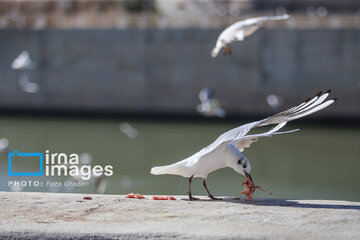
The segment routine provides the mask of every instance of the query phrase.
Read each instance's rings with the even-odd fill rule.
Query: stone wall
[[[204,87],[216,88],[216,95],[232,114],[261,114],[276,111],[268,106],[265,98],[270,94],[280,95],[285,102],[281,109],[292,105],[322,90],[333,89],[334,95],[340,98],[339,102],[320,114],[336,116],[360,116],[360,30],[345,30],[316,29],[312,30],[266,29],[261,30],[243,42],[234,44],[232,57],[219,56],[214,59],[209,56],[221,29],[210,29],[164,30],[154,29],[132,30],[0,30],[0,109],[49,109],[119,111],[181,113],[190,114],[195,113],[195,107],[198,103],[198,92]],[[18,84],[19,72],[10,68],[11,62],[22,50],[27,50],[37,65],[36,71],[27,71],[30,81],[40,84],[40,92],[32,94],[22,91]]]

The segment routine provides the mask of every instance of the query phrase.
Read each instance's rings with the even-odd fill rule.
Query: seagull
[[[133,140],[137,138],[138,137],[138,133],[137,129],[133,127],[133,126],[126,122],[122,122],[119,126],[120,131],[124,133],[126,135],[131,139]]]
[[[200,104],[196,107],[196,111],[201,114],[207,117],[216,117],[214,116],[221,117],[225,117],[226,113],[224,109],[220,107],[220,104],[218,100],[214,98],[214,92],[212,89],[208,88],[204,88],[199,92],[199,97],[201,104]]]
[[[236,22],[225,29],[219,36],[216,43],[216,47],[212,50],[211,55],[213,58],[217,56],[220,50],[224,47],[223,56],[227,55],[227,54],[231,55],[232,51],[231,44],[236,41],[243,41],[245,37],[246,37],[252,34],[261,27],[262,27],[265,22],[277,20],[281,20],[288,19],[290,16],[287,14],[276,16],[265,16],[247,19]]]
[[[34,82],[30,82],[29,78],[28,77],[25,73],[21,74],[21,75],[19,79],[19,84],[21,88],[24,92],[31,93],[37,93],[39,90],[39,84],[38,84]]]
[[[11,65],[11,67],[15,70],[34,70],[36,66],[35,62],[32,61],[28,52],[26,51],[22,51],[19,56],[14,59]]]
[[[196,200],[199,198],[194,198],[191,193],[191,182],[194,177],[198,177],[203,178],[203,185],[207,192],[211,200],[222,200],[213,196],[209,191],[206,184],[206,179],[209,173],[222,168],[229,167],[233,169],[238,173],[248,178],[253,182],[250,174],[251,168],[249,160],[242,154],[243,150],[262,137],[269,137],[273,135],[295,132],[301,129],[288,130],[280,132],[279,130],[284,127],[287,122],[293,120],[301,118],[323,109],[334,103],[338,99],[325,100],[329,96],[331,89],[325,92],[322,92],[287,110],[261,120],[242,125],[226,132],[221,135],[212,143],[198,152],[183,160],[170,165],[154,167],[151,170],[151,174],[157,175],[168,174],[178,175],[189,178],[189,188],[188,192],[189,200]],[[249,131],[253,128],[276,124],[276,126],[264,133],[248,135]]]
[[[267,96],[266,100],[270,107],[274,109],[278,109],[283,103],[283,97],[279,96],[280,95],[271,94]]]

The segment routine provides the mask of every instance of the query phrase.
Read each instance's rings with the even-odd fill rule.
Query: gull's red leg
[[[227,51],[228,47],[226,45],[223,50],[223,56],[226,56],[227,55]]]
[[[206,184],[206,180],[204,178],[203,185],[206,190],[208,194],[208,198],[209,196],[211,200],[222,200],[222,198],[215,198],[209,191]]]
[[[189,179],[189,188],[188,192],[189,198],[190,201],[194,200],[198,200],[200,198],[196,198],[192,196],[191,191],[191,182],[193,177],[192,175]]]

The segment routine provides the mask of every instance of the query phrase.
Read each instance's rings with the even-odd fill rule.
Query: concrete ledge
[[[193,202],[187,201],[185,196],[176,196],[177,201],[159,201],[149,200],[152,196],[146,196],[146,200],[126,199],[124,195],[91,195],[93,200],[83,200],[84,194],[34,193],[22,193],[0,192],[0,239],[23,238],[30,239],[35,238],[52,239],[57,238],[70,239],[103,239],[107,238],[130,239],[166,239],[170,238],[185,239],[272,239],[326,239],[354,239],[360,237],[360,202],[317,200],[291,200],[269,199],[255,199],[254,204],[243,204],[241,200],[228,197],[223,201],[210,201],[205,197]]]

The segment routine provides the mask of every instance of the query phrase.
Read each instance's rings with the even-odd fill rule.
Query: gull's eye
[[[244,163],[243,168],[246,168],[248,166],[245,164]]]
[[[236,162],[239,164],[243,163],[242,162],[242,160],[240,159]]]

